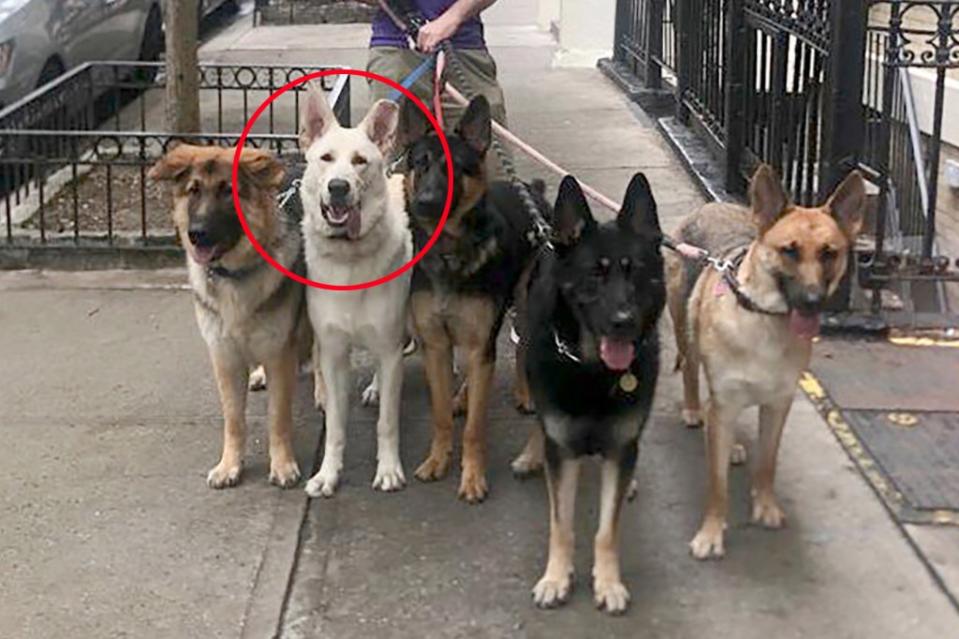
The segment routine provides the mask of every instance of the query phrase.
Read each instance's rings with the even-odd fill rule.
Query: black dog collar
[[[231,270],[219,265],[215,265],[207,267],[207,276],[213,278],[217,277],[237,281],[245,279],[262,268],[266,261],[259,261],[252,266],[243,269]]]
[[[739,306],[748,311],[765,315],[783,317],[788,315],[789,311],[776,311],[764,308],[758,304],[743,291],[735,275],[745,258],[748,252],[748,247],[740,250],[733,259],[725,262],[721,271],[721,275],[725,284],[733,294]]]

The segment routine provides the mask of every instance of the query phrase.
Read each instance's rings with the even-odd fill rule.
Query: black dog
[[[550,500],[549,558],[545,573],[532,592],[535,602],[543,608],[563,603],[570,591],[573,568],[573,517],[581,457],[594,454],[603,457],[599,528],[595,540],[593,583],[596,605],[614,614],[625,611],[630,595],[621,581],[618,554],[618,524],[622,502],[636,465],[638,439],[650,412],[659,366],[658,322],[666,300],[660,243],[662,236],[652,192],[644,175],[633,177],[617,220],[601,225],[595,223],[578,183],[568,175],[561,184],[555,208],[554,251],[544,253],[533,269],[529,302],[527,373],[543,431],[534,435],[515,464],[530,469],[540,464],[545,451],[545,468]]]
[[[423,345],[425,366],[431,396],[433,435],[430,453],[414,474],[426,482],[444,477],[450,466],[454,406],[452,388],[454,346],[465,352],[467,377],[466,420],[463,436],[462,475],[458,495],[470,503],[482,501],[487,493],[485,423],[496,352],[496,340],[507,309],[514,303],[522,317],[526,286],[517,286],[532,263],[536,248],[529,238],[533,222],[516,187],[506,182],[488,182],[485,172],[485,156],[492,140],[489,104],[483,96],[472,99],[455,132],[447,136],[452,159],[454,180],[452,207],[440,238],[414,270],[411,288],[411,311],[415,329]],[[401,111],[401,142],[406,148],[406,194],[416,252],[426,244],[442,216],[448,188],[446,159],[439,139],[419,108],[406,101]],[[525,380],[522,349],[517,349],[517,405],[529,409],[529,392]],[[530,188],[540,210],[548,215],[548,205],[542,198],[542,183]]]

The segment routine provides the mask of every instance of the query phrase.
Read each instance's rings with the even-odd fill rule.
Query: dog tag
[[[632,393],[638,386],[638,378],[630,372],[627,372],[619,378],[619,386],[621,390],[627,393]]]

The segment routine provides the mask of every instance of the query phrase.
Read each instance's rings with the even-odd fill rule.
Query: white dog
[[[398,107],[388,100],[377,101],[357,128],[341,128],[322,92],[310,86],[302,108],[300,144],[308,162],[300,189],[304,209],[303,230],[306,259],[310,280],[345,286],[381,278],[412,259],[412,242],[405,209],[401,176],[387,178],[385,156],[392,147],[398,120]],[[402,365],[410,276],[408,272],[382,285],[355,291],[332,291],[310,287],[307,296],[309,316],[314,329],[321,370],[326,382],[325,452],[320,469],[307,483],[306,492],[312,496],[333,496],[342,468],[349,403],[351,346],[366,347],[378,362],[379,403],[377,468],[372,487],[389,492],[403,487],[405,479],[399,454],[399,412],[403,370]]]

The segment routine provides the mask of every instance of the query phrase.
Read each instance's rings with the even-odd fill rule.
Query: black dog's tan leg
[[[211,354],[215,375],[219,391],[224,422],[224,435],[222,455],[218,464],[208,472],[207,482],[210,487],[219,489],[236,485],[239,481],[242,469],[246,432],[245,414],[247,394],[248,374],[247,365],[234,353],[215,349]]]
[[[276,357],[263,363],[270,382],[269,387],[269,419],[270,425],[269,442],[270,464],[270,483],[286,488],[291,487],[296,484],[300,477],[300,473],[295,457],[292,444],[292,405],[298,365],[297,354],[292,346],[288,346]]]
[[[533,598],[538,607],[549,608],[565,603],[571,591],[573,575],[574,529],[574,520],[576,493],[580,468],[580,459],[560,459],[554,443],[547,442],[548,451],[545,472],[549,497],[550,515],[549,551],[546,572],[533,588]]]
[[[485,474],[486,462],[486,432],[487,410],[494,369],[494,357],[483,344],[471,350],[468,354],[468,366],[467,379],[468,385],[466,422],[463,433],[462,476],[458,493],[459,497],[470,503],[480,502],[486,497],[488,490]]]
[[[525,478],[530,476],[539,471],[543,468],[544,448],[544,435],[542,429],[539,425],[535,425],[531,431],[528,439],[522,452],[515,458],[511,464],[511,468],[514,475],[518,478]]]
[[[598,608],[603,609],[612,614],[621,614],[626,610],[631,596],[621,580],[619,557],[619,522],[624,498],[635,468],[638,449],[636,444],[630,444],[623,449],[623,457],[619,459],[603,459],[601,471],[601,490],[598,531],[595,538],[593,578],[594,599]]]
[[[705,512],[700,530],[690,543],[691,554],[698,559],[717,558],[724,555],[724,533],[726,526],[728,506],[728,476],[730,457],[734,441],[734,425],[736,417],[742,411],[740,406],[721,405],[713,396],[708,403],[705,433],[707,466],[707,484]]]
[[[433,432],[430,452],[427,458],[415,471],[415,476],[422,481],[432,481],[442,478],[448,472],[452,448],[453,420],[453,411],[451,390],[453,377],[453,353],[451,340],[441,320],[433,314],[433,299],[431,295],[419,293],[411,296],[411,311],[418,336],[422,342],[425,370],[430,393]]]
[[[752,498],[752,519],[754,523],[759,523],[768,528],[781,528],[785,521],[785,516],[775,496],[773,487],[774,483],[779,445],[784,425],[794,399],[790,396],[775,403],[761,406],[759,412],[759,454],[753,475]]]

